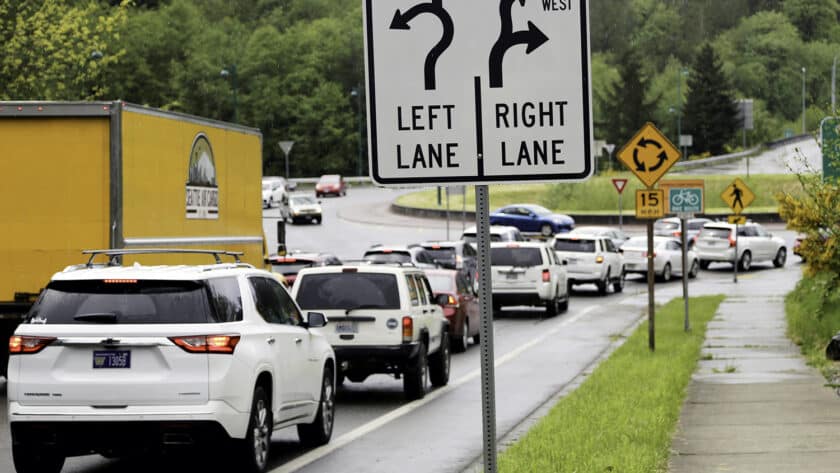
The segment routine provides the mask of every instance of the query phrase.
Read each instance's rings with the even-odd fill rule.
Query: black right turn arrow
[[[529,54],[549,40],[549,39],[539,28],[529,21],[527,31],[519,31],[513,32],[512,19],[512,7],[516,0],[500,0],[500,6],[499,10],[501,21],[501,32],[496,42],[492,47],[489,59],[490,88],[503,88],[503,72],[502,63],[507,50],[518,44],[527,44],[526,54]],[[518,0],[521,6],[525,6],[525,0]]]

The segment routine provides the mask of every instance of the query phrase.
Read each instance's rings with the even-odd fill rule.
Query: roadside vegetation
[[[690,378],[697,365],[707,323],[712,319],[724,296],[706,296],[690,299],[692,332],[683,332],[683,301],[676,298],[656,312],[656,351],[652,353],[648,350],[647,323],[641,324],[622,346],[603,362],[581,386],[562,400],[519,441],[499,456],[500,472],[598,472],[649,473],[666,471],[672,436],[677,423]]]
[[[618,208],[618,195],[611,181],[612,177],[629,179],[622,198],[622,206],[626,215],[633,213],[635,204],[635,190],[645,188],[630,172],[625,172],[602,176],[597,176],[580,183],[499,185],[490,186],[490,210],[512,203],[535,203],[557,212],[568,213],[615,214]],[[776,212],[778,204],[773,196],[780,190],[795,196],[802,192],[796,175],[753,175],[749,178],[743,178],[756,195],[756,199],[744,213],[761,212]],[[666,176],[663,180],[680,179],[703,179],[705,183],[707,213],[729,214],[729,210],[719,196],[735,177],[730,175],[684,176],[675,174]],[[395,201],[401,205],[431,209],[446,209],[445,193],[441,205],[437,205],[437,189],[429,189],[401,196]],[[448,203],[452,211],[461,210],[463,203],[462,197],[453,195]],[[466,209],[474,210],[474,190],[469,186],[466,192]]]
[[[840,329],[840,245],[837,240],[840,233],[840,186],[836,180],[822,181],[819,175],[798,175],[802,191],[797,196],[782,192],[777,194],[780,215],[787,223],[789,228],[797,231],[805,236],[800,246],[800,252],[805,261],[803,277],[786,299],[786,312],[788,324],[788,336],[799,345],[810,364],[820,369],[828,379],[833,379],[840,375],[840,364],[827,360],[825,356],[825,348],[828,342]]]

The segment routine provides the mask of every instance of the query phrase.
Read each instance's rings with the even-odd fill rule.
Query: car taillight
[[[673,234],[674,237],[680,237],[681,235],[681,231],[677,230],[678,231],[674,231]]]
[[[171,341],[184,350],[190,353],[211,353],[232,354],[240,339],[240,335],[192,335],[194,336],[168,337]]]
[[[648,254],[647,250],[642,253],[642,257],[645,258],[647,258]],[[653,258],[655,258],[657,253],[653,252],[652,255]]]
[[[56,340],[56,338],[54,337],[22,336],[12,336],[9,340],[9,354],[32,354],[37,353]]]
[[[736,245],[736,239],[734,238],[730,235],[729,240],[729,246],[731,247],[735,247]]]
[[[550,275],[550,271],[546,269],[542,270],[542,282],[549,282],[551,277]]]
[[[600,256],[596,256],[595,261],[596,263],[600,263],[599,264],[604,262],[604,257],[599,255]]]
[[[405,315],[402,319],[403,342],[410,342],[413,337],[413,319]]]
[[[457,306],[458,304],[458,302],[454,296],[450,295],[449,294],[447,301],[447,305],[453,306]]]

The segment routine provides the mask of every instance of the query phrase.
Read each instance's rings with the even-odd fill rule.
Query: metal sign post
[[[682,280],[684,304],[684,331],[687,332],[690,330],[688,294],[688,272],[690,268],[687,271],[687,253],[688,249],[687,244],[687,215],[681,215],[680,218],[681,223],[682,269]]]
[[[647,263],[648,301],[649,347],[650,351],[655,351],[655,299],[654,290],[655,286],[654,249],[653,226],[653,220],[648,220],[647,225]]]
[[[495,388],[493,332],[492,288],[490,254],[489,192],[487,185],[476,185],[476,208],[478,267],[479,273],[480,319],[480,335],[481,339],[480,348],[481,357],[483,430],[484,448],[484,472],[496,472],[496,443]]]
[[[735,240],[733,260],[733,282],[736,283],[738,282],[738,263],[739,265],[738,256],[738,224],[736,221],[734,230],[735,236]]]
[[[278,145],[284,153],[285,159],[285,177],[288,181],[289,177],[289,153],[291,152],[292,148],[295,143],[294,141],[279,141]]]

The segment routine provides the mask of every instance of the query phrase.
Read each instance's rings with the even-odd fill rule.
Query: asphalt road
[[[734,162],[717,164],[691,170],[683,171],[684,174],[700,175],[719,174],[734,174],[745,176],[749,167],[749,174],[777,174],[819,172],[822,170],[822,159],[821,150],[815,139],[809,138],[782,146],[767,151],[755,157],[742,159]]]
[[[271,462],[272,471],[343,472],[462,472],[481,454],[482,436],[479,346],[471,346],[466,353],[453,355],[450,385],[430,392],[424,400],[407,403],[403,398],[401,381],[382,375],[373,376],[361,384],[348,382],[338,391],[337,419],[331,443],[310,452],[299,446],[294,428],[275,432]],[[581,286],[573,295],[568,313],[548,320],[540,309],[506,310],[494,322],[496,373],[496,408],[498,437],[524,429],[545,402],[565,389],[569,389],[621,340],[620,334],[628,334],[645,313],[647,284],[631,279],[623,293],[598,297],[594,287]],[[388,204],[399,191],[354,187],[345,198],[323,198],[324,218],[323,225],[288,225],[287,240],[290,248],[332,251],[343,259],[358,258],[371,243],[407,243],[428,239],[446,239],[446,222],[393,216],[387,212]],[[103,473],[170,469],[168,464],[149,466],[134,460],[106,459],[97,455],[68,459],[64,472]],[[730,266],[714,265],[690,283],[691,293],[714,293],[732,289]],[[759,265],[744,278],[799,277],[798,258],[794,257],[783,270],[774,270],[771,265]],[[657,284],[657,300],[663,302],[681,294],[681,284],[679,280]],[[7,429],[0,430],[0,472],[12,471]],[[264,220],[269,241],[275,237],[276,219],[269,217],[277,210],[269,210]],[[450,224],[450,238],[458,238],[461,227],[460,220]],[[794,234],[771,226],[791,244]],[[0,409],[0,422],[7,423],[5,401]]]

